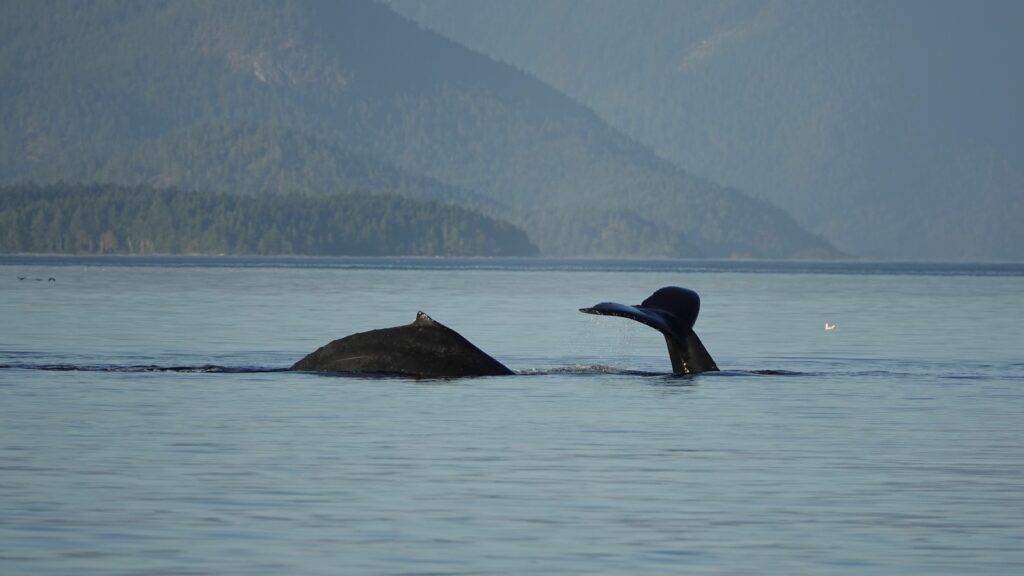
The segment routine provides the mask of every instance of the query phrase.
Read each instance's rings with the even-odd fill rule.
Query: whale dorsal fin
[[[422,311],[417,311],[416,318],[412,324],[420,326],[428,326],[437,324],[429,315]]]
[[[717,371],[718,367],[692,328],[699,313],[700,299],[696,292],[685,288],[675,287],[666,287],[658,290],[639,305],[632,306],[609,302],[601,303],[589,308],[581,308],[580,311],[588,314],[618,316],[634,320],[655,328],[664,335],[674,373],[679,374],[691,374],[707,371]]]

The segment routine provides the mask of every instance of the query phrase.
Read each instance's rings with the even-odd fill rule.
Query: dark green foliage
[[[513,226],[455,206],[415,201],[391,195],[336,194],[331,196],[271,195],[258,198],[141,187],[57,184],[44,187],[29,185],[0,188],[0,253],[137,254],[363,255],[528,256],[537,252],[524,233]]]
[[[331,194],[338,190],[372,193],[382,192],[417,199],[453,203],[499,215],[503,206],[494,200],[402,170],[366,155],[353,152],[323,139],[312,137],[294,130],[247,123],[211,122],[171,131],[158,139],[145,142],[111,158],[101,164],[74,168],[74,172],[87,182],[116,182],[134,185],[145,184],[256,196],[281,193]]]

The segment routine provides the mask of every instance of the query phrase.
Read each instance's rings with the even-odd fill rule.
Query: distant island
[[[233,255],[464,256],[532,256],[539,252],[520,228],[462,207],[383,194],[342,193],[326,196],[287,194],[256,197],[139,186],[60,184],[41,186],[30,184],[0,187],[0,253],[103,254],[229,254]]]

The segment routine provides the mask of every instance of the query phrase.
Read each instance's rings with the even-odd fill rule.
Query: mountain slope
[[[296,131],[253,124],[198,123],[181,130],[173,130],[159,138],[145,142],[96,164],[72,167],[70,171],[80,174],[86,181],[119,182],[134,185],[170,186],[255,196],[278,193],[332,194],[341,191],[394,194],[415,199],[457,204],[496,215],[505,211],[507,207],[494,200],[420,176]]]
[[[837,253],[778,208],[686,173],[602,122],[595,114],[530,76],[463,48],[398,16],[386,6],[363,0],[256,3],[100,1],[86,3],[16,2],[0,6],[2,114],[13,121],[0,128],[0,181],[105,180],[246,193],[376,191],[461,203],[522,226],[545,254],[585,255],[753,256],[757,257],[832,256]]]
[[[678,164],[717,181],[766,197],[844,250],[879,258],[1024,259],[1024,170],[1024,117],[1016,112],[1024,98],[1024,70],[1018,63],[1024,40],[1019,31],[1024,4],[1002,0],[979,3],[939,0],[852,3],[839,0],[654,0],[641,5],[613,0],[392,0],[401,13],[468,46],[526,70],[597,111],[603,118]]]
[[[0,187],[0,253],[149,254],[277,254],[374,256],[385,255],[462,256],[532,256],[537,252],[522,230],[455,206],[415,201],[391,195],[339,194],[324,196],[277,194],[261,198],[231,194],[215,194],[151,188],[147,186],[69,185],[59,183],[44,187],[32,185]]]

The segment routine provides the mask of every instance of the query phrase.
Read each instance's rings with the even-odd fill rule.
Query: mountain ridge
[[[18,120],[0,130],[0,182],[78,180],[104,175],[114,184],[149,183],[217,191],[230,179],[196,156],[226,157],[225,150],[243,150],[279,138],[285,142],[268,169],[232,173],[238,183],[262,173],[268,192],[293,191],[318,194],[405,187],[404,194],[465,204],[523,227],[544,254],[593,256],[834,257],[839,253],[775,206],[694,176],[654,156],[650,150],[602,122],[596,114],[533,77],[464,48],[395,14],[388,6],[362,0],[261,3],[257,5],[200,2],[140,3],[103,0],[86,4],[51,2],[5,4],[8,36],[0,52],[3,116]],[[361,172],[392,175],[360,179],[346,174]]]
[[[1024,259],[1024,170],[1024,118],[1015,112],[1024,96],[1024,76],[1015,56],[1024,50],[1019,30],[1024,4],[997,0],[977,5],[954,1],[907,0],[851,3],[838,0],[653,0],[640,5],[609,0],[524,0],[512,3],[489,0],[389,0],[398,12],[463,44],[529,72],[595,110],[612,125],[655,150],[662,157],[723,185],[737,187],[785,209],[805,227],[841,249],[865,257],[915,259]]]

